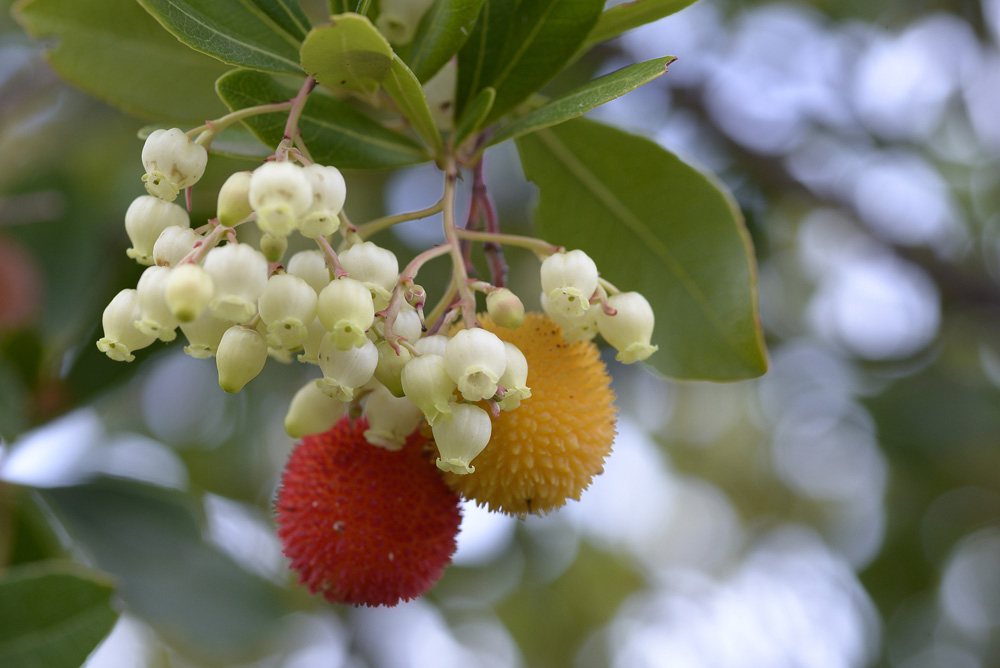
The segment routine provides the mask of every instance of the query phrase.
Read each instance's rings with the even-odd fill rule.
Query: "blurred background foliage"
[[[669,53],[679,57],[667,75],[592,114],[647,136],[719,173],[734,191],[748,220],[759,262],[762,315],[771,353],[771,371],[761,379],[729,385],[673,382],[611,361],[622,417],[615,454],[583,500],[547,517],[516,521],[468,508],[456,562],[429,597],[388,610],[331,607],[296,587],[274,536],[270,500],[291,443],[280,426],[288,398],[306,377],[297,367],[274,368],[236,397],[218,391],[213,364],[185,357],[177,344],[142,350],[132,365],[111,364],[95,347],[102,308],[120,288],[134,286],[140,269],[125,258],[124,210],[140,190],[139,120],[126,117],[60,81],[45,64],[41,49],[9,19],[10,1],[0,2],[0,358],[0,563],[12,569],[46,559],[68,558],[112,574],[119,621],[87,666],[284,666],[771,667],[974,667],[1000,664],[1000,49],[1000,0],[824,0],[790,2],[704,1],[591,52],[578,66],[582,78]],[[358,221],[431,204],[441,188],[434,169],[419,166],[396,174],[349,174],[349,216]],[[488,178],[507,229],[526,232],[533,197],[509,145],[488,152]],[[440,236],[438,226],[413,222],[378,240],[404,256]],[[250,164],[213,157],[192,217],[207,218],[224,175]],[[513,253],[512,288],[536,295],[532,258]],[[658,327],[670,327],[670,314],[658,313]]]

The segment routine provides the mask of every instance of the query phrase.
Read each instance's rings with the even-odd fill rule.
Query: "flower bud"
[[[312,189],[302,167],[290,162],[267,162],[253,171],[249,186],[249,202],[258,215],[257,224],[261,231],[278,236],[287,236],[296,228],[299,216],[307,210],[312,202]]]
[[[311,186],[313,198],[311,206],[300,217],[299,230],[302,235],[308,238],[327,237],[338,230],[340,222],[338,216],[343,207],[346,197],[346,184],[340,171],[336,167],[313,164],[303,168]]]
[[[212,279],[200,265],[186,263],[173,268],[166,281],[164,292],[164,297],[168,307],[173,315],[181,324],[191,322],[202,315],[208,307],[214,293],[214,287]]]
[[[520,403],[531,396],[531,391],[526,385],[528,370],[528,363],[523,353],[512,343],[504,342],[507,358],[506,368],[498,384],[505,389],[505,394],[502,400],[497,403],[502,410],[513,410],[519,407]]]
[[[365,333],[373,324],[375,311],[373,305],[371,295],[362,283],[349,277],[344,277],[333,281],[323,289],[319,296],[318,307],[318,315],[323,324],[331,334],[334,343],[341,350],[362,346],[369,342]]]
[[[265,340],[255,328],[239,325],[235,325],[226,330],[217,348],[216,359],[220,387],[227,393],[236,393],[261,372],[267,360],[268,350]]]
[[[304,250],[292,255],[286,267],[287,273],[305,280],[314,290],[318,295],[331,281],[330,273],[326,264],[326,260],[322,252],[318,250]]]
[[[259,243],[259,249],[269,263],[278,263],[287,251],[288,241],[287,237],[283,237],[275,236],[269,233],[264,233]]]
[[[224,183],[219,191],[217,202],[217,219],[220,224],[227,227],[232,227],[244,220],[253,212],[249,199],[249,192],[251,176],[251,171],[240,171],[232,174]]]
[[[597,325],[603,338],[618,351],[615,359],[627,364],[646,359],[659,348],[650,344],[654,323],[654,314],[648,302],[639,292],[626,292],[609,296],[608,305],[618,312],[612,317],[599,308],[595,309]]]
[[[414,343],[414,347],[423,355],[430,354],[435,354],[439,355],[443,358],[450,338],[444,335],[438,334],[423,337]]]
[[[404,347],[400,347],[398,355],[387,341],[382,340],[376,344],[379,356],[378,364],[374,374],[375,378],[392,394],[401,398],[404,394],[402,387],[401,380],[402,370],[412,358],[410,351]]]
[[[211,276],[214,287],[213,297],[209,305],[215,316],[239,324],[248,323],[257,312],[257,302],[267,283],[268,277],[268,263],[263,254],[246,244],[228,244],[224,246],[214,248],[207,253],[203,265],[204,270]]]
[[[410,360],[402,370],[401,385],[406,397],[420,408],[430,424],[434,424],[442,414],[450,414],[456,399],[454,392],[457,386],[445,368],[444,356],[438,354],[428,353]]]
[[[179,205],[173,204],[150,195],[143,195],[132,201],[125,214],[125,229],[133,246],[126,251],[127,256],[144,265],[154,264],[153,247],[161,233],[168,227],[175,226],[190,228],[190,221],[187,211]]]
[[[173,267],[193,251],[195,245],[202,237],[190,227],[171,225],[161,232],[154,243],[152,253],[155,264],[159,266]]]
[[[568,317],[579,317],[590,308],[589,300],[598,287],[598,271],[596,265],[588,255],[580,250],[573,250],[568,252],[551,255],[541,263],[541,282],[543,291],[552,303],[554,310]]]
[[[312,434],[324,433],[334,426],[346,412],[346,407],[344,403],[324,393],[315,380],[309,382],[297,391],[290,404],[284,420],[284,426],[287,434],[291,437],[297,439]]]
[[[364,432],[365,439],[371,444],[393,451],[400,450],[406,440],[418,426],[423,416],[419,408],[408,399],[394,396],[386,387],[378,386],[368,395],[365,405],[365,413],[368,419],[369,429]]]
[[[179,323],[167,304],[165,292],[167,283],[172,272],[168,267],[151,266],[144,271],[137,284],[137,299],[141,315],[134,323],[135,327],[144,333],[156,337],[165,342],[173,341],[176,337],[175,330]]]
[[[316,318],[318,297],[313,289],[302,279],[286,274],[275,274],[268,279],[266,286],[258,301],[258,305],[261,321],[265,323],[269,344],[290,350],[296,349],[306,340],[308,333],[308,325]]]
[[[149,135],[142,150],[142,160],[146,173],[142,178],[147,190],[151,195],[168,202],[173,201],[181,190],[193,185],[202,177],[207,163],[208,153],[206,149],[193,141],[180,129],[173,128],[168,130],[156,130]]]
[[[481,328],[459,330],[447,344],[444,358],[447,372],[456,383],[460,392],[465,399],[472,402],[491,398],[496,394],[498,382],[506,367],[506,351],[503,342],[493,333]]]
[[[467,474],[476,471],[471,462],[488,444],[491,438],[492,426],[489,413],[475,405],[459,403],[454,405],[452,413],[443,415],[432,424],[432,432],[440,455],[435,464],[442,470],[457,474]]]
[[[353,400],[357,389],[372,379],[379,358],[376,346],[365,337],[362,347],[349,346],[345,351],[339,348],[333,334],[327,334],[322,341],[318,354],[318,363],[325,377],[319,381],[321,389],[329,395],[345,402]]]
[[[180,327],[188,341],[188,345],[184,347],[184,352],[193,357],[201,359],[213,357],[226,331],[233,326],[232,322],[216,318],[207,308],[200,316],[189,322],[181,322]]]
[[[370,291],[376,311],[381,311],[388,306],[391,294],[399,277],[398,260],[392,252],[371,242],[363,242],[349,248],[340,254],[339,258],[342,265],[352,278],[360,282]]]
[[[134,322],[141,318],[136,289],[126,289],[119,292],[111,301],[103,312],[102,321],[104,337],[97,341],[97,347],[113,360],[130,362],[134,360],[134,351],[148,346],[156,340],[155,336],[142,332],[134,326]]]
[[[323,340],[328,333],[320,320],[317,316],[307,327],[307,334],[302,346],[304,351],[298,355],[298,361],[307,363],[318,364],[318,352]]]
[[[577,317],[570,317],[556,310],[549,298],[543,292],[540,297],[542,309],[561,328],[563,337],[567,342],[572,343],[592,340],[597,335],[598,331],[596,318],[599,308],[589,309],[582,315]]]
[[[486,297],[487,312],[495,323],[502,327],[513,329],[520,327],[524,319],[524,306],[520,299],[510,289],[502,288],[489,293]]]

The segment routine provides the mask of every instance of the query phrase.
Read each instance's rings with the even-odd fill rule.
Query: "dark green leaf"
[[[482,124],[489,112],[495,99],[496,93],[493,88],[487,87],[480,91],[464,111],[456,127],[454,134],[454,143],[457,147],[468,137],[481,128]]]
[[[303,70],[325,86],[353,91],[372,98],[383,80],[393,67],[393,52],[391,47],[366,16],[350,13],[331,17],[331,24],[313,29],[306,38],[301,49],[301,62]]]
[[[417,143],[405,136],[387,129],[350,105],[334,99],[317,89],[310,96],[305,106],[299,125],[303,140],[316,161],[344,169],[384,169],[425,162],[430,158]],[[247,70],[235,70],[221,77],[216,84],[217,91],[226,104],[233,110],[290,99],[297,93],[268,75]],[[282,140],[287,113],[272,113],[248,118],[244,122],[259,140],[269,147],[275,147]]]
[[[602,13],[596,25],[587,37],[585,47],[606,41],[634,28],[663,18],[692,4],[697,0],[635,0],[614,7]]]
[[[518,138],[517,143],[526,176],[540,187],[540,200],[534,215],[540,234],[550,242],[584,250],[595,260],[604,277],[624,291],[640,291],[649,301],[658,319],[653,341],[660,349],[647,361],[664,374],[691,379],[734,380],[757,376],[767,369],[758,313],[755,264],[748,235],[736,204],[715,180],[696,170],[653,142],[589,120],[576,119]]]
[[[595,107],[617,98],[665,73],[668,65],[676,59],[672,55],[629,66],[591,81],[563,97],[552,101],[520,118],[499,130],[490,140],[491,145],[554,125],[579,116]]]
[[[50,61],[61,76],[88,92],[126,111],[143,117],[181,123],[198,123],[226,112],[212,92],[212,83],[227,69],[224,65],[181,44],[132,0],[30,0],[16,5],[14,15],[32,35],[39,38],[56,38],[57,44],[49,50]]]
[[[483,5],[483,0],[436,0],[423,16],[412,41],[405,53],[405,59],[409,67],[421,82],[426,82],[460,50],[470,36]]]
[[[487,119],[487,123],[502,116],[542,87],[569,62],[597,21],[604,4],[603,0],[539,0],[512,2],[505,0],[485,0],[473,34],[459,53],[459,70],[456,102],[459,114],[478,92],[488,86],[497,89],[496,99]]]
[[[255,651],[287,610],[280,600],[277,588],[239,568],[230,558],[205,542],[198,518],[199,506],[180,492],[122,480],[100,479],[83,485],[45,490],[40,493],[78,546],[88,554],[99,567],[115,576],[121,583],[121,595],[130,611],[148,621],[171,641],[209,660],[210,665],[231,665],[238,662],[234,659]]]
[[[394,55],[392,69],[383,82],[386,91],[394,100],[403,114],[410,122],[417,133],[427,144],[435,155],[440,154],[442,147],[442,139],[431,113],[428,103],[419,81],[400,58]]]
[[[110,604],[114,588],[106,576],[71,562],[45,561],[17,566],[7,570],[0,582],[0,664],[6,668],[78,668],[112,628],[118,616]]]
[[[233,65],[273,72],[299,73],[299,50],[304,30],[307,26],[301,23],[305,19],[294,0],[241,0],[237,2],[218,2],[214,0],[136,0],[171,33],[191,48]],[[276,16],[283,18],[280,22],[275,20]]]
[[[329,0],[330,14],[341,14],[347,12],[356,10],[358,6],[358,0]]]

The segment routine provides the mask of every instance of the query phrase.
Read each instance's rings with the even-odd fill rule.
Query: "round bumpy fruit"
[[[521,328],[513,329],[499,327],[487,316],[480,317],[483,327],[520,349],[528,363],[527,386],[532,394],[514,410],[504,411],[494,419],[490,442],[475,459],[475,472],[466,475],[444,474],[448,485],[465,497],[496,511],[522,516],[528,513],[544,514],[563,505],[569,499],[577,500],[594,476],[602,472],[604,459],[611,452],[617,415],[609,376],[596,347],[590,342],[566,343],[560,329],[550,317],[537,313],[528,313]]]
[[[369,424],[363,418],[351,421],[345,416],[327,433],[308,436],[296,446],[284,471],[276,505],[277,521],[285,555],[292,560],[291,566],[313,593],[321,593],[330,602],[372,606],[391,605],[420,596],[431,588],[441,576],[456,547],[455,539],[461,520],[458,497],[446,487],[427,452],[428,440],[416,431],[397,452],[369,444],[363,435]]]

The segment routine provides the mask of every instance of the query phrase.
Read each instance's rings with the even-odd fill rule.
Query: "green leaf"
[[[295,0],[240,0],[236,2],[218,2],[214,0],[136,0],[167,30],[190,47],[232,65],[273,72],[300,73],[299,50],[303,35],[308,23]]]
[[[540,234],[550,242],[584,250],[593,258],[604,276],[622,290],[641,292],[649,301],[658,319],[653,341],[660,349],[647,361],[663,374],[688,379],[734,380],[758,376],[767,369],[757,304],[756,271],[749,237],[734,201],[714,179],[696,170],[653,142],[586,119],[576,119],[518,138],[517,144],[526,176],[540,187],[540,199],[534,215]]]
[[[603,0],[536,0],[512,2],[508,0],[485,0],[475,31],[459,54],[458,90],[456,98],[459,114],[478,92],[488,86],[497,89],[496,99],[487,119],[487,123],[497,119],[542,87],[568,63],[596,23],[604,4]]]
[[[442,150],[442,139],[431,113],[429,105],[419,81],[400,58],[394,55],[392,69],[383,82],[386,91],[393,99],[399,107],[404,116],[408,119],[417,133],[427,144],[435,155],[439,155]]]
[[[587,37],[584,48],[609,40],[629,30],[665,17],[693,4],[696,0],[634,0],[614,7],[602,13],[596,25]]]
[[[330,88],[350,90],[371,98],[393,67],[393,49],[367,17],[351,13],[331,16],[331,24],[313,29],[306,38],[301,48],[301,63],[303,69],[320,83]]]
[[[146,12],[132,0],[23,0],[14,6],[14,15],[30,34],[37,38],[53,38],[57,43],[48,50],[49,60],[60,75],[89,93],[123,110],[142,117],[185,124],[199,124],[226,111],[212,93],[212,84],[227,68],[216,61],[186,47],[169,34]]]
[[[270,155],[272,151],[266,147],[244,126],[234,124],[226,128],[212,140],[209,151],[213,154],[236,158],[258,158],[263,159]],[[141,128],[138,133],[138,137],[144,141],[154,130],[170,128],[166,124],[151,124]]]
[[[70,562],[44,561],[14,567],[8,570],[0,581],[0,664],[6,668],[78,668],[112,628],[118,616],[109,603],[115,590],[107,576]]]
[[[668,56],[632,65],[590,81],[563,97],[552,101],[520,118],[499,130],[490,140],[491,145],[554,125],[579,116],[595,107],[615,99],[665,73],[668,65],[677,58]]]
[[[482,8],[484,0],[436,0],[423,16],[412,41],[405,53],[404,58],[410,68],[419,80],[424,83],[442,68],[462,47],[472,33],[474,26]]]
[[[340,14],[353,11],[358,7],[358,0],[329,0],[329,4],[330,14]]]
[[[480,91],[464,111],[456,126],[454,133],[454,145],[459,146],[468,137],[480,129],[494,102],[496,95],[494,88],[487,87]]]
[[[385,128],[365,114],[317,89],[309,97],[299,122],[299,126],[303,140],[316,161],[343,169],[385,169],[420,163],[431,159],[424,150],[410,138]],[[232,110],[289,99],[296,95],[296,89],[288,87],[266,74],[245,70],[235,70],[220,78],[216,84],[217,93]],[[276,147],[283,137],[288,113],[272,113],[252,117],[243,121],[255,136],[268,147]]]

